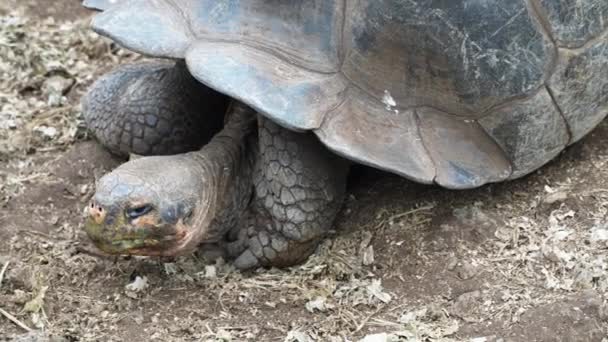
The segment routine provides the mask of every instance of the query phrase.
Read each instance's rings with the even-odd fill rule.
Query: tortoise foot
[[[83,114],[88,127],[99,142],[115,154],[125,156],[129,154],[146,155],[167,155],[196,150],[205,144],[221,129],[228,102],[227,98],[196,81],[191,75],[183,62],[155,62],[123,65],[99,78],[91,87],[82,101]]]
[[[278,231],[272,219],[269,215],[260,215],[257,212],[256,216],[250,216],[246,228],[239,231],[236,241],[228,243],[226,250],[229,257],[234,259],[234,264],[236,268],[243,270],[266,266],[283,267],[291,266],[300,263],[313,253],[316,247],[321,240],[321,234],[311,239],[296,239],[287,237]]]
[[[236,267],[242,269],[264,266],[284,267],[300,263],[313,253],[317,245],[330,229],[342,203],[345,190],[345,181],[348,170],[347,163],[326,149],[313,134],[292,132],[259,115],[258,123],[259,145],[259,157],[253,181],[255,188],[254,200],[239,226],[236,241],[229,244],[229,254],[234,257]]]

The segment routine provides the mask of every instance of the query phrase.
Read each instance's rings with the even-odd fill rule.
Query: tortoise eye
[[[131,219],[135,219],[142,216],[147,214],[148,213],[153,209],[151,205],[145,204],[147,205],[144,205],[128,209],[126,212],[126,216]]]

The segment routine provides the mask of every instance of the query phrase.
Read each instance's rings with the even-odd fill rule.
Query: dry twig
[[[7,261],[4,265],[2,269],[0,271],[0,288],[1,288],[4,276],[5,273],[8,268],[10,261]]]
[[[15,317],[1,308],[0,309],[0,314],[1,314],[18,326],[25,330],[29,332],[33,330],[20,321]]]

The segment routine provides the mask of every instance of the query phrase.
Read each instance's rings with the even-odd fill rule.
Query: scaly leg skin
[[[203,85],[191,76],[184,62],[161,62],[124,65],[103,76],[94,83],[82,101],[83,114],[87,125],[99,142],[115,154],[123,156],[133,153],[141,155],[167,155],[197,150],[211,139],[222,127],[224,114],[229,102],[227,97]]]
[[[247,269],[260,266],[270,266],[283,267],[300,263],[313,253],[317,245],[331,227],[343,201],[348,167],[347,162],[328,150],[312,133],[297,133],[281,127],[271,121],[260,116],[258,123],[259,129],[259,157],[254,176],[255,196],[252,204],[244,219],[236,241],[229,244],[228,253],[236,257],[235,266],[240,269]]]

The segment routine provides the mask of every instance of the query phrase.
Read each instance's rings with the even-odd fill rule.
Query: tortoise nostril
[[[95,202],[93,201],[88,207],[89,216],[97,223],[100,224],[104,222],[106,214],[104,208],[99,205]]]
[[[104,210],[102,206],[98,205],[95,201],[91,201],[88,207],[91,215],[98,215],[102,213],[103,213]]]

